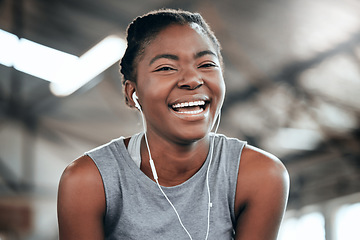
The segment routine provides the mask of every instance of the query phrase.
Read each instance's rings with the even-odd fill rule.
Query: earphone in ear
[[[141,109],[141,107],[138,101],[138,98],[135,91],[134,92],[132,95],[132,98],[135,104],[135,107],[139,109],[140,111]]]

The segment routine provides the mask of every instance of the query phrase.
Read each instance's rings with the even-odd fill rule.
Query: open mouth
[[[204,111],[206,108],[208,104],[208,102],[203,100],[200,100],[196,101],[184,102],[173,104],[170,107],[176,112],[182,114],[198,114]]]

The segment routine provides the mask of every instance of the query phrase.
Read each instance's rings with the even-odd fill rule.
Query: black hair
[[[209,37],[217,51],[217,54],[220,62],[222,65],[221,47],[217,39],[209,26],[199,13],[194,13],[182,10],[168,9],[159,9],[161,10],[152,11],[142,16],[137,17],[132,23],[130,23],[127,29],[127,48],[123,57],[120,62],[121,72],[123,76],[123,85],[127,79],[136,83],[137,74],[136,70],[137,64],[146,47],[157,35],[161,31],[167,27],[174,24],[183,25],[194,23],[200,26],[205,34]]]

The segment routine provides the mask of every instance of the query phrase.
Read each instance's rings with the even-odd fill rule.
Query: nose
[[[201,74],[194,69],[185,69],[187,70],[183,70],[183,74],[181,75],[179,80],[178,83],[178,87],[183,89],[187,89],[191,90],[199,88],[200,86],[204,84]]]

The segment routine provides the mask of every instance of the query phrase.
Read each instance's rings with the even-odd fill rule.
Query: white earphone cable
[[[135,98],[134,99],[135,103],[137,104],[136,106],[140,112],[141,114],[144,131],[146,146],[148,151],[150,164],[153,176],[155,180],[158,187],[163,195],[169,203],[173,209],[178,219],[180,224],[191,240],[193,240],[192,237],[189,232],[184,225],[182,221],[178,212],[173,204],[163,190],[160,184],[159,183],[157,174],[154,162],[152,158],[148,141],[147,134],[146,122],[145,121],[144,115],[140,106]],[[207,240],[209,235],[210,225],[210,210],[212,206],[211,199],[210,189],[209,184],[209,176],[210,166],[212,161],[215,141],[215,135],[218,129],[220,122],[221,114],[220,110],[217,118],[217,122],[212,141],[210,145],[210,150],[209,162],[206,175],[206,183],[208,195],[208,207],[207,230],[205,240]]]
[[[185,231],[191,240],[192,240],[192,238],[190,234],[184,225],[175,207],[168,197],[167,196],[159,183],[157,174],[153,159],[152,158],[150,150],[147,136],[147,132],[145,119],[143,113],[141,109],[141,107],[138,108],[141,114],[142,118],[143,126],[144,130],[145,140],[149,156],[150,165],[152,170],[153,176],[156,183],[163,195],[169,203],[173,209],[182,227]]]
[[[217,123],[215,128],[214,135],[212,140],[212,144],[210,144],[210,153],[209,162],[206,175],[206,182],[208,194],[208,212],[207,227],[207,231],[205,239],[205,240],[209,239],[208,238],[210,227],[210,210],[212,206],[211,197],[211,195],[209,183],[209,175],[210,167],[212,162],[215,144],[215,133],[216,135],[220,122],[221,116],[221,112],[220,110],[217,119]]]

